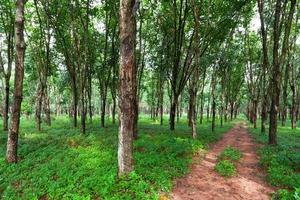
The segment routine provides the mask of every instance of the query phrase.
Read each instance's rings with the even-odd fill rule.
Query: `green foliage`
[[[218,157],[219,160],[223,160],[236,161],[240,160],[241,156],[242,158],[242,152],[237,149],[230,146],[228,146],[228,147],[224,149],[224,150]]]
[[[299,171],[300,169],[300,155],[299,151],[300,147],[300,137],[299,130],[292,130],[288,123],[286,127],[278,127],[278,140],[279,144],[276,146],[271,146],[267,145],[268,139],[268,134],[260,134],[260,126],[256,129],[251,128],[250,131],[258,141],[266,145],[259,149],[258,152],[260,156],[260,162],[264,168],[266,168],[268,175],[267,177],[269,182],[273,185],[282,188],[287,188],[283,190],[279,190],[274,196],[274,199],[299,199],[299,195],[300,175]]]
[[[272,196],[272,200],[300,200],[300,188],[295,188],[295,191],[293,192],[291,192],[286,189],[280,189]]]
[[[117,178],[117,125],[113,125],[109,121],[107,127],[100,129],[98,119],[94,120],[92,124],[88,124],[87,135],[81,135],[79,129],[72,128],[71,118],[61,117],[54,120],[51,127],[43,126],[41,132],[37,132],[32,119],[21,119],[19,147],[19,162],[15,165],[10,165],[5,162],[6,139],[7,134],[0,130],[0,199],[36,199],[44,197],[48,199],[126,199],[158,199],[158,191],[171,191],[173,178],[179,177],[188,172],[188,168],[193,154],[200,150],[206,149],[209,143],[217,140],[232,126],[226,123],[223,128],[218,128],[215,134],[211,133],[209,124],[204,124],[198,127],[198,139],[192,140],[191,131],[186,124],[186,121],[179,123],[174,132],[169,131],[168,124],[161,126],[151,120],[144,118],[140,118],[139,138],[134,144],[135,171],[127,177]]]
[[[225,177],[230,177],[234,175],[235,175],[236,171],[236,169],[234,165],[231,161],[227,160],[222,160],[220,161],[216,164],[215,169],[219,174]]]
[[[242,156],[242,152],[237,149],[230,146],[227,146],[218,156],[218,161],[215,167],[216,172],[225,177],[230,177],[234,175],[235,175],[236,171],[235,162],[239,161]]]

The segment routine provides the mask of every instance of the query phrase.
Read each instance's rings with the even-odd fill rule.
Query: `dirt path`
[[[176,184],[170,197],[174,200],[232,200],[236,199],[241,200],[261,200],[270,199],[270,194],[274,190],[266,184],[263,171],[260,169],[258,161],[259,159],[256,153],[256,148],[257,146],[252,139],[243,124],[237,125],[227,133],[224,136],[219,142],[217,142],[203,160],[199,162],[196,157],[194,163],[191,167],[191,172],[186,176],[181,179],[177,180]],[[239,149],[243,152],[243,156],[237,166],[237,175],[231,178],[226,179],[219,175],[213,170],[216,163],[217,155],[229,145]]]

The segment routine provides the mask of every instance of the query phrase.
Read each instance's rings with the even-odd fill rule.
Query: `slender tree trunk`
[[[81,133],[84,134],[86,133],[86,108],[85,104],[86,106],[85,101],[85,91],[86,90],[82,89],[81,94],[82,95],[81,98]]]
[[[102,94],[101,97],[102,95],[101,102],[101,127],[104,128],[105,126],[105,120],[106,106],[106,102],[107,94],[106,89],[104,89],[105,91],[104,90]]]
[[[111,99],[113,100],[112,111],[112,124],[115,124],[116,108],[116,98]]]
[[[210,97],[209,95],[208,100],[206,111],[208,112],[206,112],[207,114],[206,113],[207,117],[207,121],[209,121],[210,115],[210,102],[211,104],[210,100],[211,102]]]
[[[271,96],[271,104],[270,115],[269,136],[269,144],[276,145],[277,143],[277,119],[279,102],[280,88],[280,68],[278,52],[280,35],[279,27],[281,10],[281,0],[277,0],[276,3],[275,19],[274,24],[274,33],[273,37],[274,41],[273,54],[273,63],[272,86],[273,86]]]
[[[50,99],[48,93],[48,87],[46,87],[44,91],[44,99],[43,97],[44,103],[44,107],[45,117],[45,121],[48,126],[51,126],[51,116],[50,103]]]
[[[284,80],[282,97],[282,126],[284,127],[286,125],[287,111],[287,101],[288,93],[287,93],[289,77],[290,66],[289,62],[286,66],[285,71]]]
[[[73,126],[76,127],[77,127],[77,115],[78,111],[77,113],[78,105],[78,95],[77,88],[76,77],[75,76],[71,77],[72,79],[72,87],[73,103],[72,107],[73,114],[72,112],[73,116]]]
[[[121,0],[120,5],[120,95],[120,99],[119,103],[120,111],[119,135],[118,152],[118,173],[119,177],[126,174],[130,173],[133,169],[133,146],[134,122],[133,120],[136,114],[135,109],[136,87],[135,50],[136,28],[135,12],[134,8],[136,3],[135,0]]]
[[[160,125],[163,125],[163,103],[161,103],[160,106]]]
[[[212,79],[211,84],[211,88],[212,104],[212,121],[211,126],[213,134],[215,132],[216,116],[216,101],[215,97],[216,77],[215,67],[214,65]]]
[[[43,87],[41,83],[38,85],[37,92],[37,96],[35,116],[36,118],[36,127],[38,131],[41,131],[41,122],[42,124],[41,116],[42,108],[43,92]]]
[[[252,118],[253,121],[253,126],[256,130],[257,126],[257,110],[258,100],[254,100],[253,103],[253,117],[252,115],[253,119]]]
[[[9,96],[10,84],[9,82],[10,78],[5,77],[5,95],[4,99],[3,114],[3,130],[6,131],[8,130],[8,118],[9,114],[8,116],[9,110]]]
[[[174,94],[173,93],[173,98],[171,103],[170,114],[170,130],[175,130],[175,124],[176,110],[178,102],[178,96]]]
[[[267,116],[267,103],[268,99],[266,89],[266,70],[267,70],[269,65],[268,56],[267,36],[267,32],[265,27],[264,16],[264,0],[258,0],[258,5],[260,18],[261,26],[261,33],[263,49],[263,59],[262,68],[263,66],[262,73],[262,95],[261,114],[261,133],[265,133]]]
[[[17,0],[16,5],[15,31],[16,35],[16,52],[15,69],[14,92],[13,96],[12,113],[11,117],[10,128],[8,136],[7,145],[6,159],[8,163],[17,163],[17,155],[18,139],[20,119],[23,88],[24,68],[25,47],[24,34],[24,12],[25,0]]]
[[[93,114],[92,107],[92,75],[89,69],[88,84],[88,91],[87,89],[88,100],[89,116],[90,123],[92,123]]]
[[[193,114],[195,111],[195,103],[196,99],[194,89],[192,85],[189,91],[189,96],[190,94],[189,101],[188,117],[188,124],[191,128],[192,126],[193,121],[192,123]]]
[[[14,53],[14,28],[13,13],[11,13],[11,19],[8,21],[7,22],[9,26],[9,30],[7,36],[7,62],[7,67],[6,74],[2,65],[2,69],[4,74],[5,86],[5,92],[3,108],[3,130],[6,131],[8,130],[9,109],[9,105],[10,93],[9,95],[10,89],[10,82],[12,66],[13,59]],[[0,61],[2,61],[2,58],[0,54]],[[1,64],[3,65],[3,62],[0,63]]]
[[[291,128],[294,129],[297,127],[297,102],[296,87],[293,83],[291,86],[292,96],[292,101],[291,116]]]
[[[230,105],[230,119],[232,122],[234,115],[234,102],[231,102]]]
[[[223,105],[221,105],[220,112],[220,126],[223,127],[223,115],[224,109]]]
[[[273,52],[273,65],[272,84],[273,88],[271,96],[271,105],[270,116],[269,139],[269,144],[273,145],[277,145],[277,119],[279,103],[280,89],[280,84],[281,74],[280,65],[284,64],[289,40],[289,36],[296,3],[296,0],[291,0],[290,10],[288,18],[285,27],[284,35],[280,60],[279,59],[279,54],[278,49],[279,51],[280,29],[280,16],[282,8],[281,5],[281,1],[277,0],[276,3],[275,17],[274,26],[274,33],[273,37],[274,41]]]

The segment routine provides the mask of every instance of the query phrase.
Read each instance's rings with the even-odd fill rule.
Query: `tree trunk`
[[[190,96],[189,101],[188,117],[188,126],[192,127],[193,121],[192,123],[193,114],[195,111],[194,112],[195,108],[194,109],[195,105],[195,101],[196,99],[193,86],[191,86],[189,93]]]
[[[136,79],[135,50],[136,28],[135,12],[134,8],[136,3],[135,0],[121,0],[120,5],[120,73],[120,99],[119,103],[120,111],[119,135],[118,152],[118,176],[126,175],[133,170],[133,144],[134,124],[133,120],[136,114],[135,109],[136,104],[135,100],[136,96]]]
[[[51,126],[51,118],[50,103],[50,99],[48,93],[47,86],[44,91],[44,99],[43,97],[44,103],[44,107],[45,117],[45,121],[48,126]]]
[[[171,103],[170,114],[170,130],[175,130],[175,124],[176,110],[178,102],[178,96],[173,94],[173,98]]]
[[[160,106],[160,125],[163,125],[163,103],[161,103]]]
[[[24,12],[25,0],[17,0],[16,5],[15,31],[16,35],[16,52],[15,69],[14,92],[13,96],[12,113],[11,117],[10,128],[8,136],[7,145],[6,159],[8,163],[17,163],[17,151],[18,141],[19,127],[21,110],[21,106],[23,89],[24,67],[25,48],[24,33]]]
[[[207,110],[206,108],[207,114],[207,123],[209,121],[210,115],[210,102],[211,104],[210,100],[210,96],[208,97]]]
[[[215,123],[216,119],[216,104],[215,99],[213,96],[212,103],[212,125],[211,123],[212,128],[212,132],[215,132],[215,125],[216,121]]]
[[[288,91],[287,93],[288,85],[289,77],[290,65],[288,62],[285,69],[284,80],[283,86],[282,90],[283,88],[282,99],[282,121],[281,121],[283,128],[286,124],[287,112],[287,105]]]
[[[253,126],[256,130],[257,126],[257,110],[258,100],[254,100],[253,103],[253,109],[252,107],[253,111],[252,119],[253,123]]]
[[[215,97],[216,83],[216,77],[215,66],[213,66],[212,79],[211,84],[211,88],[212,104],[212,119],[211,128],[213,129],[211,129],[213,133],[215,132],[216,116],[216,101]]]
[[[263,59],[262,68],[263,66],[262,73],[262,91],[263,97],[261,107],[261,133],[265,133],[267,116],[267,103],[268,99],[266,89],[266,72],[268,68],[269,64],[268,57],[267,35],[264,19],[264,0],[258,0],[258,5],[260,18],[261,26],[261,31],[263,50]]]
[[[84,134],[86,133],[86,113],[85,98],[85,91],[83,85],[84,87],[84,83],[82,86],[83,87],[81,93],[81,133]]]
[[[272,83],[271,102],[270,116],[269,135],[269,144],[276,145],[277,143],[277,119],[279,102],[280,88],[280,68],[278,52],[280,35],[279,27],[281,10],[281,0],[277,0],[276,3],[275,19],[274,24],[274,33],[273,37],[274,41],[273,54],[273,69],[272,80],[271,85]]]
[[[77,113],[78,101],[78,95],[77,88],[76,77],[74,77],[76,76],[72,77],[72,85],[73,101],[73,126],[76,127],[77,127],[77,115],[78,111]]]
[[[273,52],[273,65],[272,84],[273,88],[271,96],[271,105],[270,116],[269,139],[269,144],[273,145],[277,145],[277,117],[279,104],[280,88],[280,84],[281,74],[280,65],[285,64],[286,53],[288,46],[289,38],[294,11],[295,11],[296,0],[291,0],[289,15],[288,16],[285,27],[283,40],[280,61],[279,58],[279,52],[278,54],[280,35],[280,26],[279,28],[280,20],[280,14],[282,9],[281,6],[281,1],[277,0],[276,3],[275,17],[274,26],[274,33],[273,37],[274,41]]]
[[[90,123],[92,123],[93,114],[92,107],[92,75],[90,71],[92,70],[89,70],[88,83],[88,91],[87,89],[88,100],[89,116]]]
[[[43,92],[43,88],[41,83],[39,83],[37,91],[36,104],[36,109],[35,113],[36,121],[36,127],[38,131],[41,131],[41,122],[42,124],[41,116],[42,108]]]
[[[291,128],[294,129],[297,127],[297,102],[296,87],[295,85],[291,85],[292,97],[292,101],[291,116]]]
[[[5,76],[5,95],[4,99],[3,114],[3,130],[6,131],[8,130],[8,118],[9,114],[8,116],[9,110],[9,96],[10,84],[9,82],[10,78],[6,78]]]
[[[106,105],[107,94],[106,90],[108,89],[104,88],[105,91],[102,92],[101,99],[101,127],[104,128],[105,126],[105,121]],[[104,87],[106,87],[105,85]]]
[[[138,98],[139,98],[137,94],[136,92],[137,91],[136,89],[138,88],[133,89],[136,91],[134,92],[136,95],[135,95],[133,103],[134,103],[134,111],[135,115],[134,113],[133,124],[134,122],[133,127],[133,138],[136,140],[138,137],[138,126],[139,110],[139,102]],[[136,83],[135,86],[136,88]]]
[[[115,124],[116,108],[116,98],[111,99],[113,100],[112,111],[112,124]]]

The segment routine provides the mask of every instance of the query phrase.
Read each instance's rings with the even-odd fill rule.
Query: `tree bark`
[[[212,103],[212,118],[211,129],[213,133],[215,132],[216,116],[216,101],[215,97],[216,81],[216,77],[215,66],[213,66],[213,71],[212,78],[211,87]]]
[[[46,86],[44,93],[44,99],[43,97],[44,101],[43,104],[44,104],[45,120],[46,124],[49,126],[51,126],[51,116],[50,103],[50,99],[48,93],[48,87]]]
[[[269,136],[269,144],[274,145],[278,144],[277,143],[277,118],[279,102],[280,88],[280,66],[278,53],[279,45],[280,33],[279,28],[281,9],[281,0],[277,0],[276,2],[276,6],[275,15],[273,41],[274,39],[273,54],[273,66],[272,83],[271,104],[270,115]]]
[[[8,118],[9,114],[8,116],[9,110],[9,98],[10,82],[9,84],[10,77],[9,79],[5,78],[5,95],[4,99],[3,114],[3,130],[6,131],[8,130]]]
[[[76,127],[77,127],[77,115],[78,111],[77,113],[78,103],[78,95],[77,86],[76,79],[76,75],[70,78],[72,78],[72,87],[73,103],[73,109],[72,107],[73,111],[72,109],[73,113],[72,113],[73,115],[73,126]]]
[[[8,136],[7,145],[6,159],[8,163],[17,163],[17,155],[18,139],[20,119],[23,87],[24,69],[25,46],[24,35],[24,9],[26,1],[24,0],[17,0],[16,5],[15,31],[16,35],[16,49],[15,72],[14,89],[13,100],[11,120],[11,124]]]
[[[112,101],[113,101],[112,110],[112,124],[115,124],[116,108],[116,98],[113,98]]]
[[[136,28],[135,12],[136,3],[139,3],[134,0],[121,0],[120,3],[120,59],[120,70],[119,68],[120,76],[120,99],[119,103],[120,111],[119,135],[118,154],[118,176],[126,175],[133,170],[133,144],[134,124],[133,120],[136,114],[135,109],[136,87],[135,50]]]
[[[107,88],[105,88],[101,96],[101,127],[104,128],[105,126],[105,119],[106,107],[107,91],[106,92]]]
[[[267,36],[267,31],[265,27],[264,16],[264,0],[258,0],[258,4],[260,20],[261,24],[261,33],[263,49],[263,54],[262,73],[262,95],[261,114],[261,133],[265,133],[267,116],[267,103],[268,99],[266,89],[266,72],[268,68],[269,64],[268,55]]]
[[[170,130],[175,130],[175,124],[176,110],[178,102],[178,96],[173,95],[172,102],[171,101],[170,117]]]
[[[41,118],[42,106],[43,92],[44,90],[42,85],[41,82],[38,86],[37,90],[36,103],[35,118],[36,116],[36,127],[38,131],[41,131],[41,125],[42,121]]]
[[[7,64],[7,68],[6,73],[4,69],[4,65],[1,54],[0,57],[0,68],[4,75],[5,91],[4,101],[3,108],[3,130],[6,131],[8,130],[9,109],[9,102],[10,94],[9,96],[10,88],[10,82],[12,66],[13,59],[14,53],[13,54],[14,48],[14,27],[13,14],[14,13],[10,12],[8,13],[10,16],[10,20],[7,20],[7,25],[10,29],[5,31],[6,32],[7,48],[7,60],[8,60]],[[5,24],[5,21],[3,21],[3,24]],[[5,18],[1,19],[4,20],[4,19]]]
[[[291,0],[290,8],[288,17],[285,25],[284,36],[283,40],[280,61],[279,56],[278,48],[279,50],[280,30],[280,14],[282,9],[281,6],[281,1],[277,0],[276,3],[275,17],[274,26],[274,33],[273,37],[274,41],[273,54],[273,67],[272,82],[273,88],[271,98],[272,98],[271,105],[270,116],[269,139],[269,144],[273,145],[277,145],[277,117],[279,104],[280,88],[281,71],[280,66],[285,63],[287,49],[288,45],[291,26],[296,4],[296,0]]]

